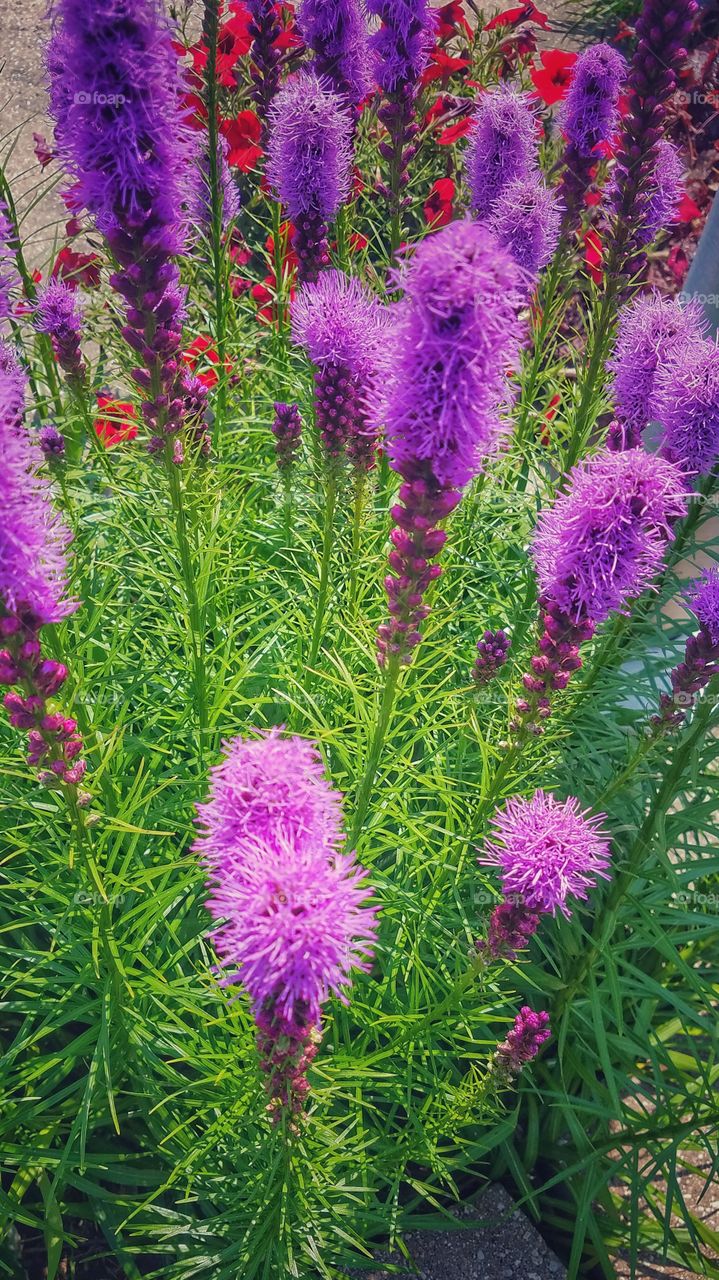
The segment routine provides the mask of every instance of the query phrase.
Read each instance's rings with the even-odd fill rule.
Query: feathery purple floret
[[[596,160],[596,148],[610,140],[618,121],[618,100],[621,83],[627,69],[626,59],[614,48],[604,42],[588,47],[579,55],[575,64],[568,92],[559,112],[558,120],[570,147],[582,158]]]
[[[697,695],[719,672],[719,570],[713,566],[691,583],[686,594],[687,601],[700,625],[698,631],[687,639],[682,662],[670,672],[671,693],[662,693],[659,701],[660,711],[651,718],[652,736],[678,730],[685,721],[688,708],[694,705]]]
[[[34,322],[37,330],[48,335],[51,339],[54,352],[60,366],[71,378],[82,379],[85,369],[80,348],[83,319],[83,310],[77,293],[59,278],[50,281],[38,296],[35,308]]]
[[[698,341],[694,338],[677,349],[670,362],[657,370],[652,410],[663,429],[663,450],[689,475],[705,475],[711,471],[719,455],[719,347],[709,340]]]
[[[293,244],[299,259],[299,276],[304,281],[316,279],[320,269],[330,264],[327,237],[328,226],[350,194],[352,153],[351,140],[353,126],[349,112],[338,97],[325,87],[314,73],[302,70],[292,76],[277,94],[271,109],[267,175],[296,228]]]
[[[15,231],[9,216],[7,206],[0,198],[0,324],[11,316],[13,308],[12,297],[12,291],[19,287],[20,281],[13,245],[15,238]]]
[[[519,179],[526,180],[536,169],[538,147],[537,124],[535,115],[527,97],[502,84],[484,93],[477,102],[472,129],[466,155],[466,169],[473,211],[482,219],[492,211],[495,203],[511,182]]]
[[[497,1065],[501,1072],[511,1076],[519,1074],[523,1067],[537,1055],[542,1045],[550,1038],[549,1015],[546,1011],[535,1012],[528,1006],[523,1006],[515,1019],[514,1025],[503,1042],[498,1046],[496,1057]]]
[[[702,305],[694,299],[684,304],[656,291],[638,297],[620,311],[617,337],[607,366],[613,375],[612,389],[615,412],[627,435],[630,446],[639,444],[642,432],[651,419],[656,377],[658,370],[671,364],[676,354],[687,344],[699,344],[705,335],[707,327]]]
[[[479,470],[483,459],[495,448],[502,431],[500,411],[509,401],[507,370],[517,364],[522,328],[517,314],[519,302],[519,274],[514,263],[487,229],[469,219],[455,222],[426,239],[418,247],[399,274],[404,296],[397,308],[387,347],[387,371],[381,398],[380,414],[387,427],[391,465],[404,476],[417,469],[437,485],[463,488]]]
[[[527,273],[528,282],[534,279],[553,257],[559,239],[561,218],[559,201],[555,193],[546,186],[538,176],[531,175],[527,178],[518,178],[509,183],[493,204],[487,223],[501,247],[507,250],[520,268]]]
[[[365,871],[356,864],[354,855],[341,853],[341,797],[326,780],[316,746],[299,738],[283,738],[274,730],[254,741],[235,740],[227,745],[224,761],[213,771],[209,802],[198,806],[198,820],[202,833],[195,846],[207,865],[214,885],[208,906],[215,919],[222,922],[213,936],[219,953],[229,971],[222,983],[242,981],[251,998],[255,1016],[283,1020],[300,1029],[319,1025],[322,1006],[332,994],[345,1001],[352,968],[366,968],[376,931],[375,908],[365,905],[370,894]]]
[[[27,384],[27,377],[20,364],[14,348],[6,341],[0,338],[0,432],[3,436],[10,427],[18,428],[21,424],[24,415]]]
[[[43,456],[31,439],[18,416],[18,393],[17,376],[0,369],[0,452],[2,456],[2,481],[0,485],[0,610],[24,621],[30,620],[34,628],[61,620],[77,608],[77,603],[66,597],[68,575],[67,549],[72,535],[52,503],[49,482],[38,469]]]
[[[300,33],[314,55],[312,66],[319,76],[323,77],[340,97],[356,109],[372,90],[374,82],[374,59],[370,49],[366,15],[363,0],[302,0],[297,17]]]
[[[428,64],[436,25],[436,17],[429,0],[367,0],[367,11],[380,19],[382,26],[370,37],[370,44],[377,58],[376,76],[380,88],[386,96],[406,91],[413,96],[416,83]]]
[[[685,514],[687,497],[684,479],[678,468],[665,459],[637,448],[620,453],[601,452],[579,463],[570,471],[568,488],[549,509],[540,514],[533,552],[542,598],[559,607],[567,617],[577,623],[588,621],[597,624],[650,584],[662,561],[665,548],[672,536],[672,522]]]
[[[684,188],[685,170],[676,148],[667,139],[662,139],[657,145],[651,183],[641,205],[641,213],[638,217],[636,234],[638,243],[644,245],[652,244],[661,230],[667,230],[675,219]]]
[[[513,796],[492,820],[493,839],[486,844],[485,856],[479,859],[481,865],[499,866],[503,893],[507,899],[519,899],[532,911],[555,914],[558,909],[568,918],[571,913],[566,901],[570,897],[585,899],[598,878],[609,879],[610,846],[608,834],[601,828],[606,815],[596,815],[581,810],[577,799],[571,796],[563,803],[539,789],[530,800]]]
[[[701,626],[708,634],[713,645],[719,645],[719,568],[713,567],[706,570],[698,579],[694,580],[690,586],[687,596],[691,608]]]

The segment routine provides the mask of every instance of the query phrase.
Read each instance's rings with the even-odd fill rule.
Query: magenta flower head
[[[477,104],[466,159],[466,167],[472,207],[477,216],[484,218],[492,211],[494,204],[510,183],[519,179],[526,180],[536,169],[538,146],[537,124],[536,117],[527,97],[502,84],[483,93]]]
[[[546,1011],[535,1012],[525,1005],[517,1015],[513,1026],[506,1038],[498,1047],[496,1054],[496,1065],[502,1075],[513,1076],[519,1074],[523,1067],[537,1055],[542,1045],[550,1038],[549,1015]]]
[[[0,199],[0,324],[11,316],[13,308],[12,292],[19,287],[21,282],[16,263],[14,244],[15,240],[15,232],[5,203]]]
[[[330,263],[327,239],[328,223],[334,219],[340,206],[350,195],[352,154],[351,139],[353,126],[351,116],[342,103],[311,71],[300,71],[289,79],[274,99],[270,117],[270,133],[268,147],[268,176],[296,229],[294,244],[299,260],[300,279],[304,281],[316,279],[320,269]]]
[[[660,697],[660,712],[650,720],[654,736],[678,730],[686,719],[688,709],[695,704],[696,696],[719,672],[719,569],[712,567],[691,583],[686,593],[686,599],[699,624],[699,631],[687,638],[683,661],[670,672],[671,693],[662,693]]]
[[[559,238],[561,218],[560,203],[556,195],[534,174],[526,178],[518,178],[509,183],[494,203],[486,222],[495,235],[500,246],[508,251],[516,263],[526,274],[528,281],[534,280],[551,259],[556,249]]]
[[[370,43],[377,58],[377,82],[385,95],[394,95],[405,90],[413,97],[418,80],[428,64],[436,25],[436,18],[429,0],[367,0],[367,11],[380,19],[382,26],[371,36]]]
[[[706,334],[707,325],[701,305],[696,299],[684,303],[656,292],[641,295],[620,310],[618,330],[612,355],[607,363],[613,375],[612,391],[615,411],[630,447],[640,444],[642,432],[651,419],[656,378],[659,369],[671,365],[676,354],[686,345],[700,345]]]
[[[618,122],[618,100],[621,83],[627,69],[626,59],[613,47],[604,42],[588,47],[579,55],[575,64],[568,93],[560,109],[558,119],[570,147],[582,158],[596,160],[598,147],[611,139]]]
[[[50,337],[55,355],[61,367],[69,377],[80,380],[84,377],[85,369],[80,348],[83,312],[77,293],[61,280],[57,279],[49,282],[41,292],[36,303],[34,321],[36,329]]]
[[[339,853],[342,835],[341,797],[325,778],[317,746],[296,737],[283,738],[276,729],[256,740],[237,739],[226,745],[225,759],[213,772],[209,801],[198,806],[198,822],[202,831],[195,847],[208,866],[214,885],[208,909],[221,924],[214,936],[218,951],[231,970],[222,985],[241,980],[250,994],[256,1014],[271,1008],[284,1020],[306,1026],[319,1024],[321,1007],[332,993],[345,1001],[352,968],[364,968],[376,934],[375,909],[365,904],[371,893],[365,882],[367,873],[356,865],[354,855]]]
[[[668,364],[659,367],[656,375],[653,414],[663,427],[663,450],[689,475],[705,475],[711,471],[719,454],[719,350],[713,341],[692,339],[677,350]]]
[[[306,44],[313,52],[313,69],[327,81],[337,95],[356,109],[372,90],[374,82],[374,58],[370,48],[366,14],[362,0],[302,0],[297,17],[300,32]]]
[[[571,796],[566,802],[559,802],[551,795],[539,789],[530,800],[519,797],[510,798],[492,820],[493,839],[486,844],[484,857],[479,859],[480,865],[499,866],[503,895],[508,899],[520,899],[532,912],[556,914],[557,909],[568,918],[571,913],[567,900],[572,897],[584,900],[598,878],[609,879],[610,846],[608,834],[601,827],[606,815],[594,815],[580,809],[579,801]]]
[[[368,397],[376,382],[381,362],[383,336],[387,328],[387,312],[377,298],[369,294],[358,280],[337,270],[323,272],[317,283],[302,285],[292,305],[292,327],[294,341],[305,349],[315,367],[315,402],[317,426],[328,458],[338,458],[345,447],[353,461],[369,465],[372,461],[377,427],[369,420]]]
[[[709,636],[714,646],[719,646],[719,568],[713,567],[706,570],[698,579],[694,580],[690,586],[687,596],[691,608],[702,628]]]
[[[486,228],[468,219],[454,222],[422,241],[399,274],[405,297],[397,307],[395,323],[388,344],[388,367],[380,412],[387,426],[391,464],[403,476],[420,471],[438,485],[461,489],[477,474],[485,457],[496,447],[502,428],[499,409],[509,400],[506,372],[517,363],[522,329],[518,316],[520,275],[512,260]]]
[[[579,463],[569,474],[568,489],[556,499],[553,506],[540,514],[533,550],[542,599],[558,606],[567,617],[577,623],[588,621],[597,625],[629,599],[646,588],[661,565],[666,544],[672,536],[672,522],[686,514],[686,486],[680,470],[666,459],[637,448],[617,453],[603,451]]]

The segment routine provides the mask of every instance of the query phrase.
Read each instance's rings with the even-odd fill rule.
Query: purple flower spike
[[[366,904],[371,892],[353,854],[342,854],[341,797],[326,780],[317,747],[299,738],[282,738],[275,729],[256,741],[237,739],[226,745],[226,757],[213,773],[208,802],[197,807],[202,832],[195,847],[207,865],[213,885],[207,908],[220,923],[212,938],[228,971],[221,985],[242,982],[250,996],[258,1030],[258,1044],[273,1113],[299,1110],[308,1090],[303,1079],[313,1054],[305,1051],[318,1042],[322,1007],[332,995],[347,1003],[352,969],[367,969],[376,935],[376,909]]]
[[[506,662],[508,657],[511,644],[510,639],[503,630],[493,631],[487,630],[477,644],[478,655],[475,661],[472,671],[472,677],[478,685],[488,684]]]
[[[555,915],[558,909],[566,918],[572,914],[566,900],[571,897],[584,900],[598,878],[609,879],[610,847],[608,834],[601,827],[606,815],[594,815],[580,809],[578,799],[571,797],[563,803],[539,789],[530,800],[519,797],[510,798],[492,820],[494,841],[487,842],[484,857],[479,859],[480,865],[494,865],[499,867],[504,898],[520,900],[531,911]]]
[[[378,377],[383,337],[386,333],[386,311],[377,298],[367,293],[360,282],[337,270],[323,272],[316,284],[303,285],[292,305],[292,327],[294,341],[306,350],[315,367],[315,404],[317,425],[328,461],[337,459],[345,449],[353,462],[365,469],[372,465],[377,432],[368,410],[367,398]]]
[[[613,374],[613,397],[618,426],[621,430],[623,448],[635,447],[641,443],[641,435],[651,418],[658,369],[672,365],[675,355],[686,345],[699,345],[706,334],[707,325],[701,304],[695,300],[683,303],[655,292],[641,295],[620,311],[617,337],[608,367]]]
[[[686,513],[686,488],[680,470],[665,459],[638,448],[621,453],[600,452],[571,469],[567,491],[556,499],[554,506],[540,515],[533,553],[542,597],[558,606],[574,622],[590,621],[596,625],[630,598],[645,589],[660,566],[667,542],[672,538],[672,523]]]
[[[705,475],[710,473],[719,455],[719,350],[713,341],[692,339],[675,352],[671,362],[658,368],[652,410],[663,429],[663,448],[669,457],[678,464],[687,475]]]
[[[520,295],[517,269],[487,229],[470,220],[454,222],[423,241],[398,275],[405,294],[395,311],[377,418],[386,425],[391,466],[405,479],[391,517],[395,520],[389,564],[394,573],[385,580],[392,620],[378,631],[378,653],[381,666],[391,659],[407,665],[420,638],[419,626],[430,611],[423,601],[428,586],[442,571],[434,562],[447,537],[438,526],[461,501],[461,489],[478,473],[486,456],[495,449],[502,435],[501,409],[509,400],[506,371],[517,360],[521,327],[517,317]]]
[[[657,145],[651,184],[644,198],[641,215],[638,219],[636,235],[639,244],[648,245],[652,243],[660,232],[667,229],[675,219],[684,188],[685,170],[676,148],[667,139],[662,139]]]
[[[34,321],[36,329],[50,336],[55,355],[61,367],[70,379],[81,382],[86,374],[80,347],[83,313],[77,293],[60,280],[51,280],[37,298]]]
[[[260,118],[263,124],[263,138],[266,133],[269,110],[279,88],[281,71],[281,54],[276,44],[282,32],[282,28],[275,0],[245,0],[251,16],[249,33],[252,38],[252,53],[251,76],[253,84],[253,98],[258,108]]]
[[[621,83],[627,69],[626,61],[618,51],[609,45],[602,43],[590,47],[580,54],[575,64],[568,93],[559,113],[559,122],[567,141],[564,157],[564,170],[559,190],[566,208],[565,222],[572,223],[575,219],[585,193],[591,182],[591,170],[597,161],[601,145],[610,142],[618,123],[618,100]]]
[[[362,0],[302,0],[297,17],[298,25],[303,38],[314,54],[313,69],[330,84],[335,93],[356,109],[372,90],[374,82],[374,59],[370,49],[366,15]]]
[[[12,292],[19,288],[21,283],[17,267],[14,247],[15,237],[14,228],[9,216],[7,207],[4,202],[0,199],[0,324],[9,319],[13,311]]]
[[[13,347],[0,337],[0,434],[3,439],[9,427],[19,428],[22,423],[24,415],[27,384],[27,377],[20,365]]]
[[[367,0],[367,11],[380,19],[382,26],[371,37],[370,43],[377,57],[377,81],[382,92],[388,96],[404,91],[414,100],[417,83],[428,64],[436,25],[436,18],[429,0]]]
[[[350,194],[352,149],[351,145],[352,119],[339,98],[328,90],[312,72],[301,71],[291,77],[277,95],[271,111],[267,175],[296,228],[293,244],[299,260],[299,277],[302,282],[316,281],[321,269],[329,265],[328,226]]]
[[[504,1041],[498,1047],[495,1059],[500,1074],[510,1077],[519,1074],[524,1066],[537,1055],[542,1045],[550,1038],[549,1021],[549,1014],[543,1011],[538,1013],[533,1012],[528,1006],[523,1006],[516,1017],[513,1027]]]
[[[467,177],[470,188],[472,207],[478,217],[484,218],[492,212],[495,202],[512,181],[528,179],[536,169],[538,142],[536,117],[527,97],[517,93],[503,84],[483,94],[478,101],[466,156]]]
[[[275,438],[276,457],[278,469],[281,473],[288,473],[293,466],[301,443],[302,421],[297,404],[288,404],[280,402],[275,402],[275,418],[271,429]]]
[[[190,217],[192,224],[207,236],[210,231],[212,212],[210,157],[209,153],[206,149],[196,162],[193,177],[193,187],[190,204]],[[231,223],[238,217],[240,206],[239,191],[228,163],[229,145],[226,139],[221,136],[218,140],[218,176],[220,189],[222,193],[222,221],[223,229],[226,233]]]
[[[38,433],[38,442],[45,457],[50,463],[64,460],[66,446],[63,434],[54,425],[45,425]]]
[[[119,268],[110,281],[128,305],[123,335],[138,359],[133,375],[143,394],[143,413],[151,435],[149,448],[180,461],[185,451],[179,433],[188,424],[205,445],[205,421],[189,418],[186,376],[180,360],[185,297],[175,256],[185,251],[187,208],[195,142],[182,109],[183,85],[172,43],[172,29],[159,0],[95,0],[89,8],[84,0],[56,0],[54,10],[56,22],[48,57],[51,87],[51,106],[59,157],[75,182],[79,198],[105,236]]]
[[[553,256],[559,240],[561,216],[558,197],[537,177],[533,175],[525,179],[519,178],[509,183],[494,203],[486,223],[496,236],[498,243],[509,252],[516,263],[527,274],[527,282],[534,281]]]
[[[714,567],[707,570],[691,584],[687,594],[688,602],[700,625],[699,631],[687,639],[683,661],[670,674],[672,694],[662,694],[660,698],[660,713],[652,718],[651,727],[654,735],[675,731],[683,724],[689,708],[694,705],[697,695],[719,672],[719,569]]]
[[[479,939],[476,944],[478,950],[488,961],[503,959],[511,961],[515,960],[518,952],[526,947],[530,938],[536,932],[540,922],[540,913],[529,909],[523,900],[516,897],[498,904],[491,913],[486,939]]]

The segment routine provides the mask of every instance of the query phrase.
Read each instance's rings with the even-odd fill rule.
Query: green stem
[[[365,488],[367,476],[365,471],[357,468],[355,478],[355,488],[352,539],[351,564],[348,598],[348,604],[350,615],[354,614],[356,603],[363,511]]]
[[[199,756],[200,770],[204,770],[204,754],[208,733],[208,717],[206,691],[205,644],[202,610],[198,594],[179,469],[165,453],[165,462],[175,520],[176,537],[181,564],[186,604],[188,612],[188,635],[192,660],[194,701],[199,735]]]
[[[353,848],[359,836],[366,817],[377,770],[391,719],[398,690],[401,667],[398,659],[394,656],[387,665],[378,716],[369,750],[364,773],[359,787],[353,824],[348,837],[348,847]]]
[[[205,72],[205,96],[208,113],[209,172],[211,205],[211,246],[215,312],[215,335],[218,358],[218,378],[216,410],[213,432],[213,444],[216,448],[225,422],[227,409],[226,330],[226,286],[223,249],[223,197],[219,151],[217,89],[217,52],[219,28],[219,0],[206,0],[205,8],[204,31],[208,54]]]
[[[617,287],[616,280],[612,277],[607,280],[589,345],[589,357],[582,385],[579,404],[574,419],[572,434],[568,444],[564,462],[564,470],[568,472],[573,467],[586,444],[594,421],[594,411],[596,404],[598,379],[603,376],[606,357],[608,340],[614,318]]]
[[[309,667],[313,667],[318,655],[323,633],[328,592],[330,567],[334,530],[334,516],[336,507],[338,478],[334,469],[330,468],[327,474],[325,496],[325,508],[323,542],[319,589],[312,637],[308,662]]]
[[[539,323],[533,336],[532,358],[523,381],[519,419],[515,435],[516,445],[521,446],[525,440],[531,412],[533,407],[540,372],[547,359],[547,340],[554,323],[554,303],[562,269],[557,252],[542,283],[541,308]]]
[[[272,206],[273,255],[275,282],[275,302],[277,317],[277,335],[280,342],[280,348],[284,351],[285,327],[284,263],[281,226],[282,228],[282,210],[279,202],[273,199]]]

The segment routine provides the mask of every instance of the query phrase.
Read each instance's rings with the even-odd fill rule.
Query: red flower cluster
[[[208,389],[214,388],[219,380],[218,370],[219,362],[219,354],[210,335],[198,335],[187,349],[182,352],[182,359],[196,375],[199,381]],[[230,358],[226,356],[224,366],[227,376],[231,374],[233,365]]]
[[[429,196],[423,207],[425,219],[429,227],[433,229],[438,229],[453,221],[453,203],[456,191],[454,180],[448,177],[439,179],[434,183]]]
[[[533,67],[529,73],[537,94],[547,105],[552,105],[563,99],[567,93],[571,77],[571,71],[577,59],[576,53],[568,53],[558,49],[544,50],[540,55],[541,67]]]
[[[138,433],[136,408],[130,403],[118,401],[104,394],[100,394],[96,396],[99,415],[94,421],[94,431],[106,449],[128,440],[134,439]]]
[[[242,172],[250,172],[255,169],[264,152],[260,144],[262,127],[258,116],[249,108],[240,111],[236,117],[220,120],[220,131],[227,141],[229,149],[227,159],[230,166],[238,169]]]
[[[488,31],[507,26],[516,27],[526,22],[531,22],[545,30],[549,30],[550,26],[547,14],[539,10],[532,0],[527,0],[527,2],[517,7],[511,8],[497,14],[485,26],[483,30]]]

